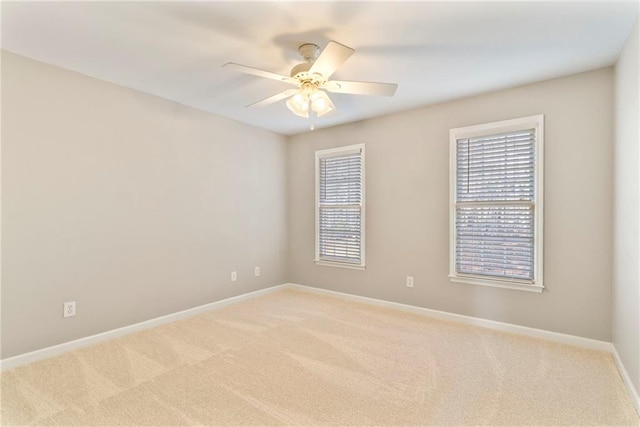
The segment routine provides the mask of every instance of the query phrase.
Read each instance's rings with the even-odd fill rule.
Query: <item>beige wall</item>
[[[3,52],[2,68],[2,358],[7,357],[285,282],[286,267],[286,141],[285,137],[69,71]],[[63,301],[77,301],[77,317],[62,319]],[[230,271],[238,270],[238,282],[230,282]],[[261,266],[262,276],[253,277],[253,267]]]
[[[2,59],[2,358],[8,357],[287,281],[603,340],[611,340],[611,313],[613,170],[613,70],[608,68],[287,138],[232,121],[109,83],[3,52]],[[546,117],[545,210],[545,292],[539,294],[448,282],[448,133],[451,128],[543,113]],[[367,145],[367,270],[362,272],[314,265],[314,150],[362,142]],[[77,300],[78,316],[68,319],[61,318],[62,302]],[[632,311],[614,311],[614,340],[619,323]],[[615,296],[621,305],[632,291],[623,287]],[[415,288],[404,287],[405,276],[415,276]],[[228,280],[231,270],[239,271],[238,283]],[[620,74],[628,75],[630,67],[617,68],[620,93]],[[252,277],[255,265],[262,267],[262,277]],[[622,198],[634,188],[615,192]]]
[[[611,334],[613,70],[607,68],[338,127],[301,134],[290,139],[288,160],[289,278],[291,282],[360,295],[608,341]],[[545,114],[545,290],[542,294],[453,283],[447,279],[449,238],[448,225],[448,133],[451,128],[527,116]],[[355,143],[366,143],[366,272],[314,265],[314,150]],[[405,288],[405,276],[415,276],[415,288]]]
[[[640,391],[640,173],[640,132],[639,128],[640,114],[639,102],[640,90],[639,80],[640,70],[639,62],[640,38],[639,22],[637,21],[626,43],[615,69],[615,153],[614,232],[613,326],[613,342],[637,391]]]

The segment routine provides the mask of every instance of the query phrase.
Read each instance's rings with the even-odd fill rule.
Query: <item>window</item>
[[[316,264],[360,269],[364,269],[364,144],[359,144],[327,150],[316,151]]]
[[[542,292],[543,287],[543,115],[450,130],[450,198],[450,281]]]

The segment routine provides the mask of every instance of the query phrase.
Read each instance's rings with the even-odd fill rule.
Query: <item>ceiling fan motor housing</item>
[[[296,65],[291,69],[291,71],[290,76],[296,78],[300,73],[308,74],[308,70],[310,69],[313,64],[314,63],[301,63]]]
[[[298,50],[300,54],[306,62],[295,65],[290,72],[290,76],[299,80],[302,84],[307,83],[311,83],[318,86],[326,82],[326,79],[321,75],[317,73],[310,74],[309,71],[320,54],[320,48],[316,45],[311,43],[307,43],[300,46]]]

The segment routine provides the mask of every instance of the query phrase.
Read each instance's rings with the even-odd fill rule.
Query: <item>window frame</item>
[[[450,129],[450,192],[449,196],[450,202],[449,212],[450,234],[449,277],[451,282],[520,290],[539,293],[544,290],[543,278],[544,250],[543,243],[544,231],[543,227],[544,219],[544,120],[544,114],[525,117],[452,129]],[[533,270],[534,276],[532,281],[507,278],[502,278],[456,272],[456,245],[457,237],[456,232],[457,166],[457,140],[462,139],[480,137],[525,130],[534,128],[534,163],[534,197],[533,201],[534,213],[534,233]]]
[[[315,151],[315,256],[314,261],[316,265],[361,270],[366,269],[365,258],[365,195],[366,191],[365,180],[365,143],[361,143],[351,145]],[[360,263],[354,263],[323,259],[320,256],[320,231],[319,227],[320,223],[320,159],[322,158],[353,154],[359,152],[361,159],[361,190],[360,213]]]

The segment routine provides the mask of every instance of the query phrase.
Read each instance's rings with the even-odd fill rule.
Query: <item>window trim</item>
[[[366,191],[365,178],[365,143],[351,145],[316,151],[315,154],[315,256],[314,261],[316,265],[361,270],[365,270],[366,266],[365,261],[365,195]],[[328,157],[335,155],[345,155],[359,153],[361,156],[361,179],[362,193],[360,206],[361,210],[360,237],[361,251],[360,263],[352,263],[321,259],[319,252],[319,215],[320,205],[319,201],[320,173],[319,161],[321,158]]]
[[[541,293],[544,289],[543,280],[543,270],[544,258],[543,249],[544,197],[543,193],[544,187],[544,114],[525,117],[452,129],[450,129],[450,162],[449,223],[450,227],[449,258],[449,277],[451,282],[479,285]],[[515,279],[492,278],[487,276],[457,273],[455,262],[457,236],[455,227],[456,213],[457,182],[456,157],[457,140],[523,130],[534,129],[535,135],[534,206],[534,277],[533,282]]]

